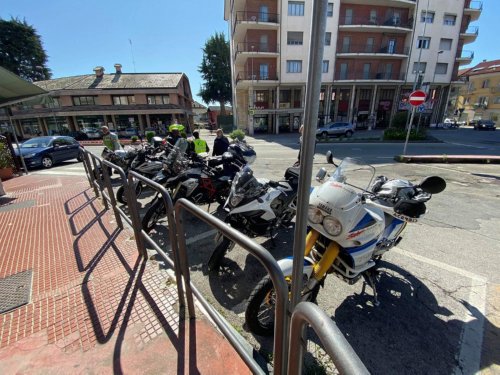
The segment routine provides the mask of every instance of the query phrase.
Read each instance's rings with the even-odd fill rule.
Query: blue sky
[[[115,63],[122,63],[124,72],[134,72],[134,67],[129,39],[131,40],[136,72],[184,72],[188,76],[195,99],[201,102],[197,94],[202,83],[201,77],[197,70],[202,58],[202,49],[207,39],[216,32],[223,32],[228,36],[228,27],[223,18],[223,0],[88,0],[84,1],[70,0],[0,0],[0,17],[4,19],[19,17],[35,27],[40,35],[49,58],[48,66],[53,70],[53,78],[92,73],[95,66],[103,65],[108,73],[113,72]],[[495,41],[499,34],[498,15],[500,11],[500,0],[483,0],[483,11],[480,19],[472,24],[479,26],[479,35],[476,42],[464,46],[464,50],[472,50],[475,54],[472,66],[484,60],[500,59],[499,48]]]

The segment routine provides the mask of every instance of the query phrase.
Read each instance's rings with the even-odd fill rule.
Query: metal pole
[[[403,155],[406,155],[406,150],[408,142],[411,129],[415,112],[416,108],[415,106],[412,106],[412,110],[410,120],[410,122],[408,126],[406,138],[404,146]]]
[[[294,257],[292,279],[292,293],[290,305],[290,312],[295,306],[299,302],[302,286],[303,259],[306,235],[307,214],[309,199],[310,184],[312,176],[313,160],[315,145],[315,141],[321,84],[322,63],[324,47],[324,37],[326,28],[327,12],[327,4],[328,0],[314,0],[313,5],[313,10],[311,34],[305,107],[303,137],[301,148],[300,167],[300,176],[298,190],[298,196],[296,222],[294,237],[293,256]]]
[[[15,127],[14,126],[12,121],[12,117],[10,116],[9,111],[7,111],[9,120],[12,130],[13,135],[16,145],[22,165],[24,169],[24,173],[27,174],[28,174],[28,170],[26,166],[24,158],[21,151],[17,136]]]

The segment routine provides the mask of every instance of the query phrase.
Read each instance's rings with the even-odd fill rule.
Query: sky
[[[208,38],[216,32],[223,32],[228,36],[228,25],[223,16],[224,0],[85,0],[0,0],[0,18],[7,19],[14,17],[24,19],[38,31],[49,58],[47,66],[52,70],[54,78],[93,73],[94,66],[103,66],[108,74],[114,72],[114,63],[120,63],[123,67],[123,72],[183,72],[188,76],[195,101],[203,102],[197,95],[203,82],[198,69],[202,59],[202,50]],[[491,60],[500,59],[500,48],[496,42],[500,29],[498,18],[500,11],[500,0],[482,0],[483,11],[479,19],[471,24],[479,27],[479,35],[475,42],[464,46],[464,50],[474,51],[474,59],[470,66],[474,66],[483,60]]]

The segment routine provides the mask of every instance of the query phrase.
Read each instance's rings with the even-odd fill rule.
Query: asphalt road
[[[331,316],[371,372],[376,374],[395,373],[438,374],[450,373],[469,374],[488,369],[494,373],[500,373],[500,312],[500,275],[497,268],[500,263],[500,214],[500,171],[498,165],[470,164],[398,164],[393,161],[394,155],[401,154],[403,145],[399,143],[349,143],[336,141],[330,144],[317,144],[313,173],[325,164],[323,154],[331,148],[337,160],[347,156],[362,157],[377,167],[377,174],[417,181],[426,176],[436,174],[447,180],[447,190],[433,197],[427,205],[429,212],[417,223],[409,225],[400,244],[384,256],[385,262],[378,289],[381,306],[373,307],[371,288],[362,293],[362,281],[352,286],[330,275],[318,298],[318,305]],[[219,277],[209,276],[206,271],[206,264],[214,246],[214,231],[194,218],[186,217],[189,261],[193,282],[231,323],[264,355],[272,350],[271,340],[249,334],[243,325],[246,302],[251,290],[264,274],[264,270],[243,249],[235,248],[226,259],[227,272]],[[500,155],[500,132],[476,132],[471,129],[435,130],[430,132],[442,141],[433,143],[410,143],[407,154],[486,154]],[[256,147],[257,157],[253,167],[256,176],[277,179],[295,160],[298,150],[297,135],[249,137],[248,142]],[[278,259],[292,254],[293,228],[280,231],[276,239],[256,238]],[[322,361],[321,351],[314,345],[318,341],[311,333],[308,348],[317,353],[307,361],[311,373],[330,366]],[[33,172],[47,174],[83,174],[82,164],[70,162],[56,168]],[[167,248],[165,227],[159,227],[154,236]],[[212,206],[209,210],[221,218],[224,214]],[[147,206],[147,197],[140,200],[143,206]],[[99,153],[99,148],[88,147],[92,152]]]

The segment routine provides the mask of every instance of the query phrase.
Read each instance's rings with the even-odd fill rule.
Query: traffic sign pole
[[[416,106],[412,106],[412,110],[409,124],[408,126],[406,138],[404,146],[403,155],[406,155],[406,150],[412,126],[415,112],[416,108]]]

